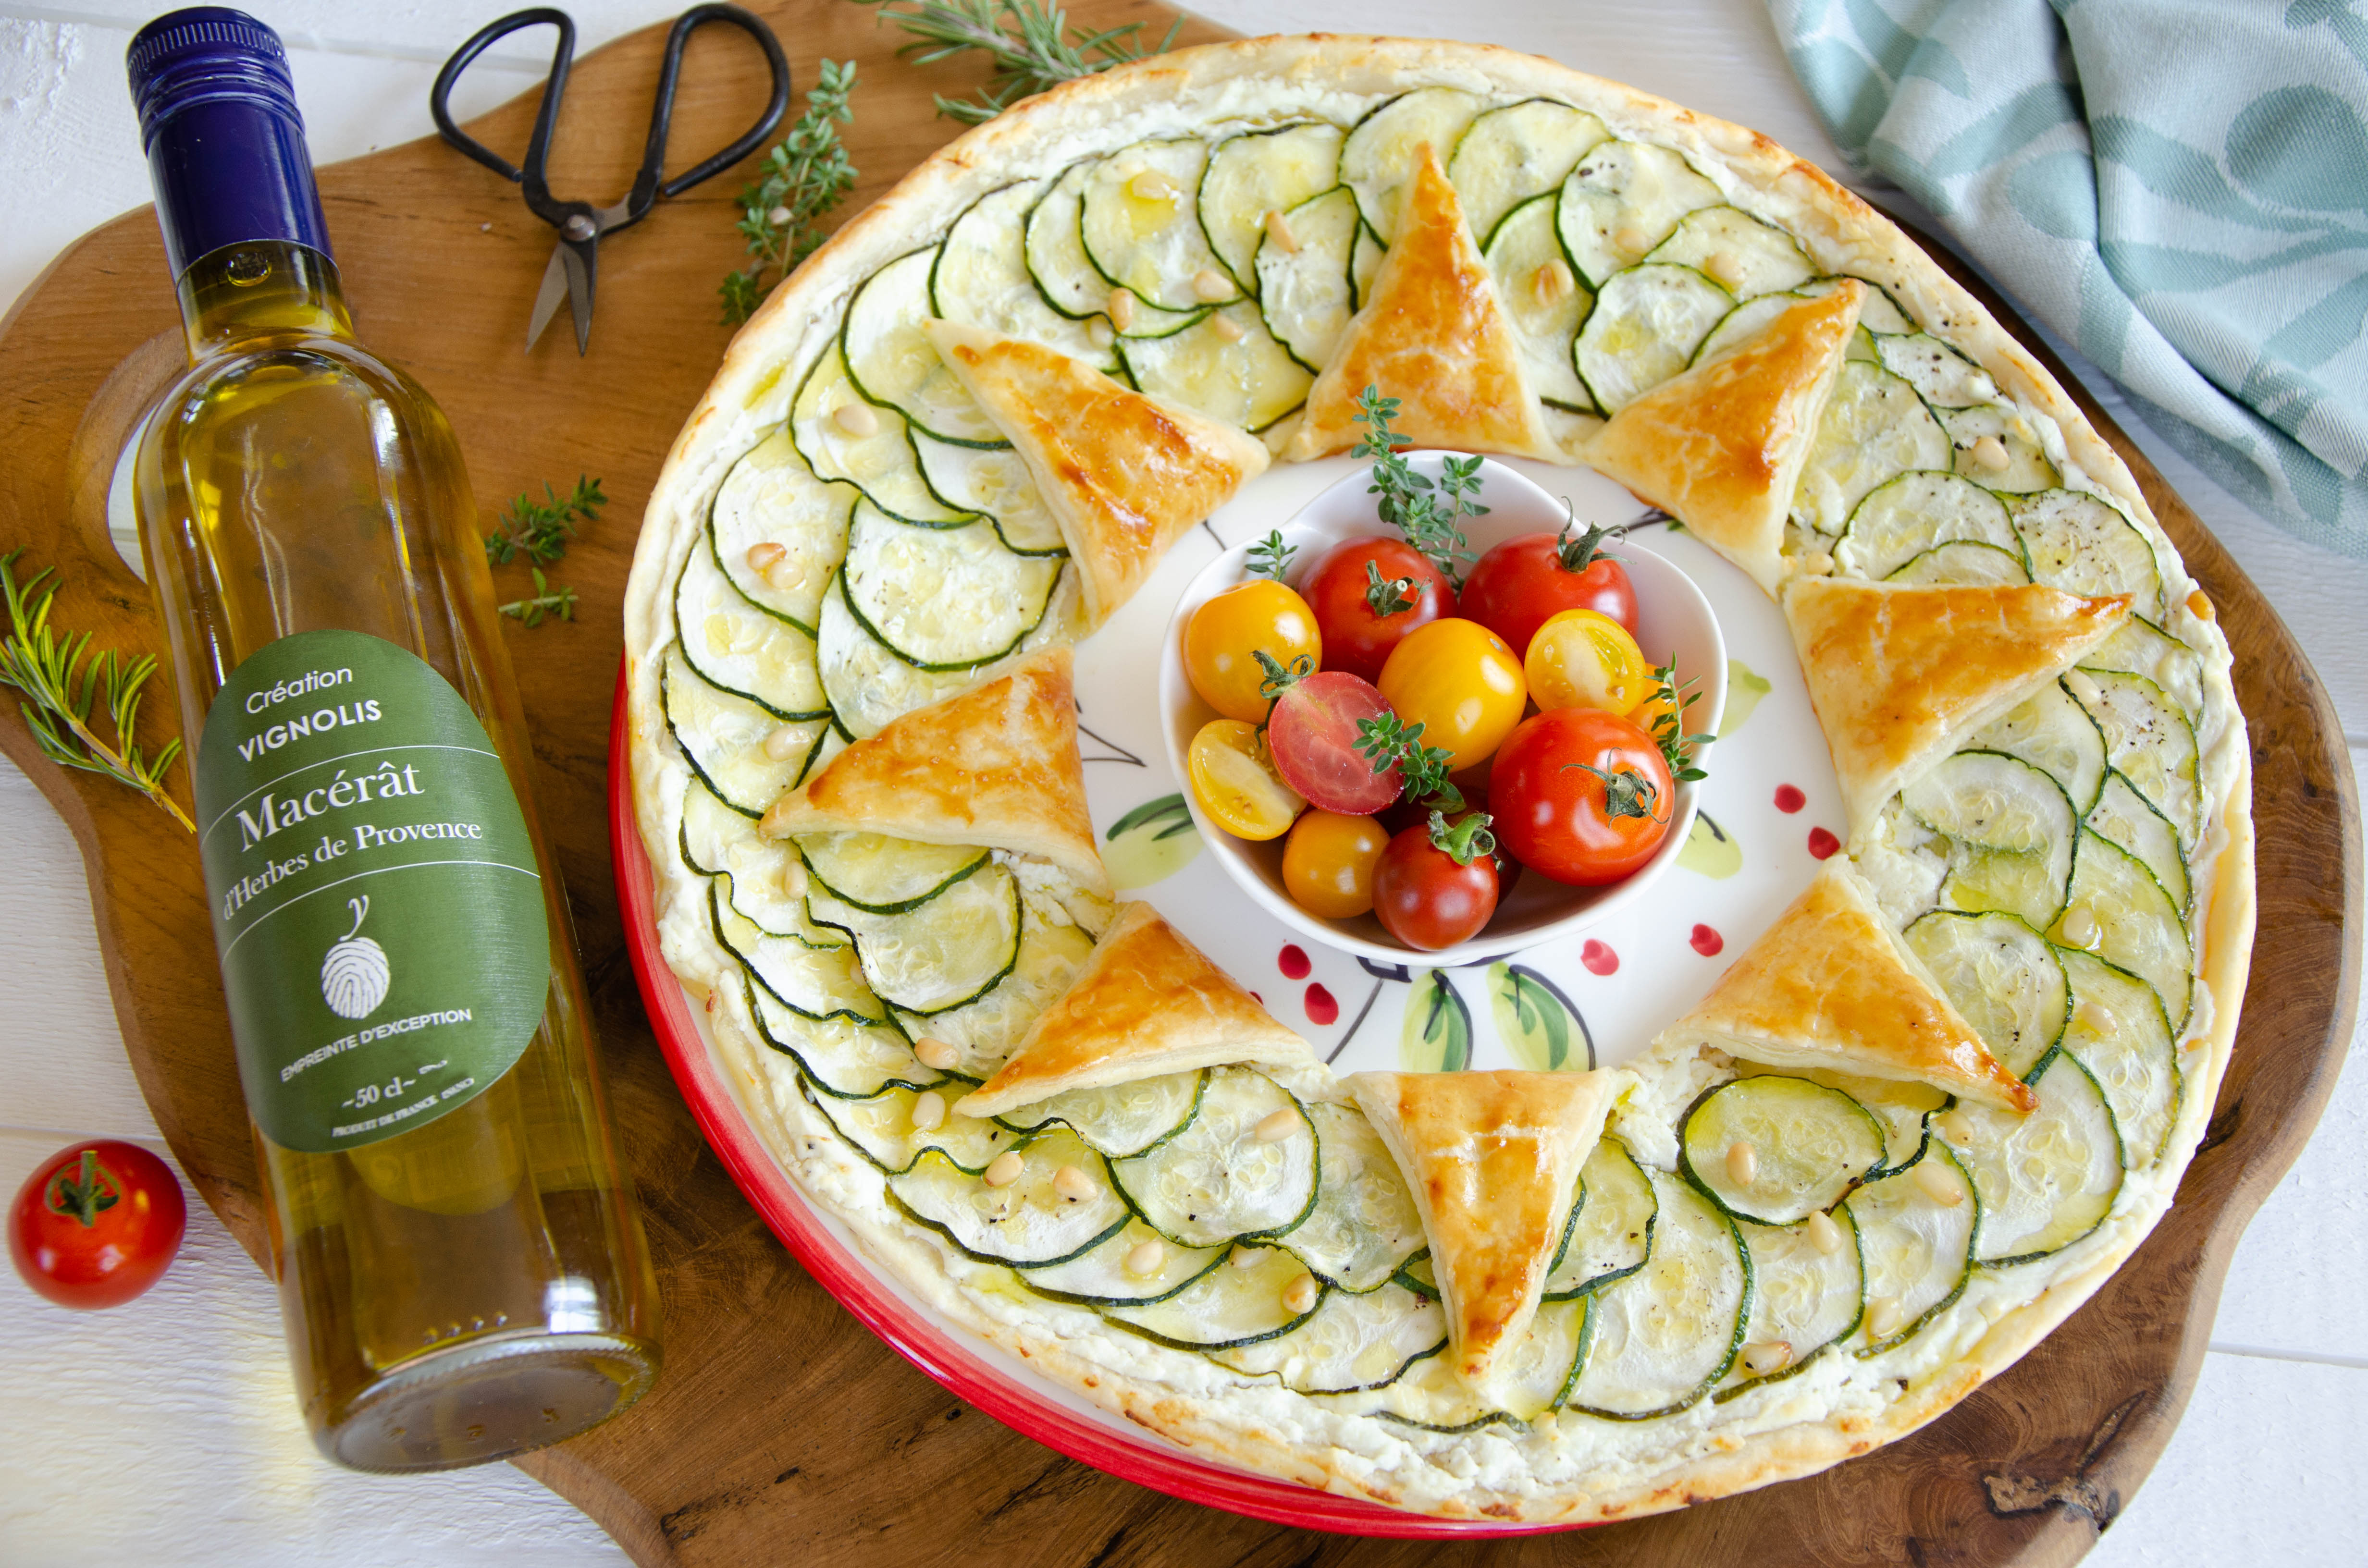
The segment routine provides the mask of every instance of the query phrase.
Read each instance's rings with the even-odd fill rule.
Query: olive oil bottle
[[[329,246],[286,60],[276,34],[237,11],[206,6],[163,17],[135,36],[127,59],[192,362],[150,417],[133,468],[144,560],[166,627],[195,786],[201,853],[247,1108],[253,1119],[297,1389],[316,1445],[333,1460],[367,1471],[432,1470],[497,1459],[573,1436],[624,1409],[651,1386],[660,1366],[655,1279],[607,1118],[567,906],[528,790],[529,744],[460,450],[444,416],[418,385],[356,342]]]

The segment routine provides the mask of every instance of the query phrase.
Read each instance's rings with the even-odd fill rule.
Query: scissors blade
[[[579,357],[588,352],[588,338],[594,301],[596,239],[578,244],[562,242],[567,277],[567,290]]]
[[[544,272],[530,317],[526,347],[529,353],[532,350],[556,310],[563,295],[570,291],[566,262],[568,248],[564,241],[556,245]]]

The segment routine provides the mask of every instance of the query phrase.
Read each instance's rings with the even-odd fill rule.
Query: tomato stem
[[[1482,855],[1493,857],[1497,849],[1496,838],[1490,828],[1493,818],[1486,812],[1473,812],[1450,824],[1441,810],[1433,809],[1429,816],[1429,838],[1433,846],[1454,860],[1457,865],[1468,867]]]
[[[1415,608],[1415,600],[1407,596],[1414,587],[1414,579],[1408,576],[1387,581],[1381,576],[1376,563],[1369,560],[1365,565],[1368,582],[1364,598],[1376,619],[1383,619]]]
[[[1573,535],[1577,526],[1573,504],[1567,496],[1562,497],[1566,510],[1566,522],[1554,541],[1561,570],[1577,574],[1585,571],[1598,560],[1618,561],[1622,559],[1602,547],[1605,540],[1625,540],[1625,527],[1608,528],[1600,525],[1589,525],[1583,534]]]
[[[53,1174],[44,1194],[45,1206],[53,1213],[74,1216],[85,1228],[95,1228],[99,1214],[119,1202],[120,1190],[111,1174],[99,1165],[95,1150],[85,1149],[74,1173],[63,1168]]]
[[[1632,768],[1609,772],[1582,762],[1565,764],[1564,770],[1581,769],[1598,778],[1604,785],[1603,816],[1607,823],[1627,817],[1660,822],[1654,809],[1658,803],[1659,790],[1653,779]]]
[[[1315,663],[1311,655],[1300,654],[1286,666],[1262,649],[1252,649],[1253,654],[1264,675],[1258,694],[1270,701],[1315,673]]]

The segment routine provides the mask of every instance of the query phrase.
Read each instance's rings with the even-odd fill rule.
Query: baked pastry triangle
[[[1837,860],[1827,865],[1809,887],[1734,964],[1703,1000],[1666,1031],[1662,1040],[1680,1048],[1705,1043],[1731,1055],[1778,1068],[1831,1068],[1869,1077],[1924,1084],[2006,1109],[2026,1113],[2037,1106],[2037,1096],[1994,1058],[1975,1029],[1950,1005],[1921,962],[1898,940],[1859,877]]]
[[[1087,888],[1106,897],[1110,890],[1094,842],[1077,744],[1070,650],[1064,645],[1032,654],[1003,676],[948,699],[900,716],[874,735],[849,744],[804,785],[778,800],[760,820],[760,832],[774,838],[833,832],[867,832],[926,843],[1000,848],[1053,861]]]
[[[1364,306],[1352,319],[1331,359],[1310,390],[1303,421],[1284,456],[1293,461],[1323,456],[1354,446],[1365,430],[1355,419],[1359,397],[1369,385],[1400,401],[1392,426],[1405,445],[1513,453],[1554,461],[1566,460],[1549,431],[1523,373],[1518,340],[1495,292],[1491,277],[1434,149],[1426,144],[1401,209],[1399,225]]]
[[[1269,463],[1269,453],[1260,440],[1177,404],[1135,391],[1080,361],[1036,344],[970,326],[932,319],[924,329],[939,355],[1022,459],[1076,562],[1087,627],[1101,626],[1147,578],[1175,539],[1208,517]]]
[[[1419,1210],[1450,1329],[1455,1370],[1467,1386],[1483,1390],[1499,1360],[1520,1345],[1538,1310],[1543,1284],[1565,1225],[1580,1168],[1600,1138],[1613,1094],[1625,1074],[1608,1070],[1579,1074],[1508,1071],[1410,1074],[1371,1072],[1352,1074],[1344,1081],[1394,1156]]]
[[[1787,512],[1865,296],[1865,285],[1845,278],[1830,293],[1790,305],[1743,341],[1630,402],[1578,449],[1580,460],[1663,509],[1774,594],[1786,572],[1782,549]]]
[[[1796,577],[1786,584],[1782,598],[1813,702],[1841,785],[1854,831],[1865,828],[1895,791],[1952,749],[1966,733],[2013,707],[2110,636],[2129,616],[2129,597],[2086,598],[2044,585],[1899,585],[1827,577]]]
[[[1275,1020],[1253,996],[1173,929],[1147,903],[1126,902],[1060,999],[1037,1017],[1002,1068],[953,1108],[964,1117],[990,1118],[1066,1091],[1097,1088],[1230,1062],[1304,1067],[1315,1060],[1305,1040]]]

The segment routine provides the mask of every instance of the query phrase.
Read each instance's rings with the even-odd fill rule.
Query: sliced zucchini
[[[792,722],[825,717],[828,710],[818,676],[815,640],[797,626],[756,608],[732,585],[703,541],[690,550],[677,584],[675,604],[679,645],[690,667],[711,685],[750,700],[780,720]]]
[[[1365,1294],[1327,1291],[1315,1312],[1297,1327],[1278,1337],[1212,1352],[1212,1359],[1247,1376],[1274,1376],[1282,1386],[1303,1393],[1348,1393],[1388,1386],[1419,1359],[1437,1355],[1448,1343],[1444,1312],[1433,1301],[1393,1283]]]
[[[850,832],[800,835],[794,846],[823,893],[867,913],[895,915],[916,908],[987,865],[990,852],[981,847],[928,844],[871,833]]]
[[[1110,155],[1092,167],[1080,187],[1080,235],[1087,258],[1109,285],[1127,288],[1142,303],[1186,313],[1239,297],[1238,284],[1211,247],[1197,213],[1197,194],[1208,157],[1208,144],[1195,137],[1140,142]],[[1226,291],[1212,300],[1199,291],[1203,276],[1224,282]]]
[[[1634,267],[1605,280],[1593,308],[1575,339],[1574,362],[1596,405],[1609,415],[1685,369],[1698,345],[1733,307],[1733,297],[1714,281],[1693,268],[1656,264]]]
[[[1951,1113],[1964,1123],[1963,1142],[1952,1137],[1949,1145],[1975,1183],[1981,1212],[1975,1257],[1985,1266],[2008,1266],[2045,1256],[2090,1233],[2109,1213],[2123,1181],[2122,1144],[2112,1110],[2097,1083],[2076,1055],[2060,1051],[2033,1080],[2040,1106],[2026,1117],[1968,1102]]]
[[[1202,1095],[1199,1115],[1177,1136],[1139,1156],[1112,1163],[1113,1171],[1132,1207],[1171,1242],[1189,1246],[1206,1246],[1235,1239],[1268,1237],[1288,1232],[1308,1215],[1315,1201],[1320,1155],[1316,1130],[1304,1107],[1265,1075],[1247,1067],[1215,1068]],[[1305,1133],[1263,1142],[1251,1132],[1264,1119],[1289,1108],[1305,1121]]]
[[[2094,915],[2099,935],[2094,944],[2070,942],[2061,925],[2048,935],[2060,945],[2083,946],[2155,987],[2175,1032],[2184,1029],[2192,1000],[2193,956],[2180,913],[2161,886],[2136,858],[2092,832],[2083,830],[2077,849],[2066,916],[2084,905]]]
[[[1868,1184],[1852,1194],[1846,1206],[1858,1237],[1863,1274],[1868,1342],[1857,1355],[1869,1358],[1904,1343],[1960,1298],[1971,1273],[1975,1238],[1981,1220],[1980,1191],[1949,1145],[1936,1142],[1918,1168]],[[1895,1325],[1879,1340],[1873,1335],[1877,1324]]]
[[[820,1021],[796,1013],[744,977],[759,1032],[771,1048],[793,1058],[809,1085],[827,1096],[867,1099],[894,1085],[923,1089],[944,1082],[943,1075],[918,1062],[902,1033],[892,1024],[841,1017]]]
[[[2061,955],[2075,1001],[2065,1046],[2088,1069],[2110,1107],[2122,1141],[2123,1166],[2133,1171],[2151,1165],[2164,1156],[2184,1092],[2172,1032],[2153,987],[2092,954],[2069,949]]]
[[[2202,792],[2198,779],[2199,750],[2192,725],[2163,689],[2145,676],[2123,672],[2074,670],[2062,683],[2092,719],[2104,739],[2108,762],[2177,829],[2181,845],[2192,849],[2201,837]]]
[[[1119,353],[1138,389],[1256,434],[1303,406],[1314,378],[1268,330],[1256,302],[1243,301],[1222,308],[1191,325],[1159,338],[1129,337],[1119,344]]]
[[[1739,301],[1790,290],[1811,279],[1817,271],[1790,235],[1732,207],[1722,205],[1697,210],[1683,217],[1667,237],[1647,255],[1646,261],[1690,267],[1716,280]]]
[[[2078,812],[2084,813],[2096,804],[2107,769],[2105,744],[2095,723],[2059,682],[2040,688],[2032,697],[1979,731],[1965,743],[1967,749],[1993,750],[2019,757],[2045,771],[2060,784]]]
[[[1356,307],[1361,310],[1370,300],[1376,277],[1387,254],[1385,245],[1371,228],[1360,222],[1353,246],[1350,262],[1350,275]]]
[[[2183,915],[2189,907],[2192,896],[2189,870],[2181,852],[2178,831],[2166,816],[2118,772],[2109,772],[2100,801],[2086,817],[2086,825],[2127,852],[2143,864]]]
[[[1875,895],[1879,907],[1896,926],[1902,926],[1940,903],[1940,888],[1950,868],[1951,844],[1923,827],[1896,794],[1880,809],[1871,828],[1855,837],[1850,856]]]
[[[1096,345],[1083,323],[1051,309],[1029,273],[1023,240],[1028,214],[1048,182],[1040,179],[1018,182],[985,195],[955,221],[939,249],[929,280],[933,312],[939,317],[1040,344],[1107,371],[1116,368],[1109,347]]]
[[[769,937],[729,905],[720,879],[711,884],[711,915],[719,941],[737,957],[760,989],[791,1012],[810,1019],[846,1018],[865,1026],[887,1023],[886,1008],[866,984],[851,947],[817,948],[793,938]]]
[[[2200,718],[2203,702],[2203,657],[2152,621],[2133,614],[2103,642],[2082,658],[2080,667],[2093,671],[2115,671],[2144,676],[2158,686],[2192,721]]]
[[[921,670],[882,642],[853,609],[844,589],[844,576],[837,577],[823,604],[816,646],[823,689],[838,725],[857,740],[872,735],[898,716],[958,694],[986,676],[987,672],[974,669],[939,673]]]
[[[936,1231],[972,1258],[1024,1268],[1044,1267],[1076,1258],[1124,1229],[1128,1211],[1109,1181],[1104,1161],[1073,1135],[1058,1131],[1025,1145],[1020,1176],[1008,1185],[994,1187],[936,1151],[923,1154],[909,1171],[888,1177],[889,1197],[906,1216]],[[1072,1165],[1087,1175],[1094,1191],[1083,1200],[1068,1199],[1054,1186],[1060,1169]]]
[[[1796,293],[1762,295],[1744,301],[1728,312],[1696,348],[1691,364],[1702,365],[1738,346],[1803,297]]]
[[[1658,1205],[1655,1187],[1618,1138],[1605,1134],[1582,1166],[1580,1193],[1543,1291],[1547,1300],[1565,1300],[1584,1294],[1632,1275],[1644,1266],[1651,1250]]]
[[[728,805],[701,780],[694,778],[685,790],[679,832],[682,857],[692,870],[710,875],[731,874],[751,881],[769,881],[783,887],[786,897],[788,883],[798,883],[794,896],[803,897],[802,877],[791,868],[797,856],[792,846],[760,835],[751,816]]]
[[[1592,1344],[1569,1403],[1574,1409],[1614,1420],[1642,1420],[1688,1408],[1704,1397],[1731,1368],[1743,1341],[1754,1295],[1750,1266],[1736,1221],[1691,1187],[1675,1176],[1648,1171],[1659,1205],[1651,1256],[1642,1269],[1594,1293]]]
[[[1550,193],[1523,201],[1497,226],[1486,253],[1498,299],[1516,337],[1531,392],[1549,404],[1578,413],[1593,413],[1592,402],[1576,369],[1572,351],[1577,332],[1593,304],[1593,297],[1563,256],[1554,225],[1556,197]],[[1485,115],[1474,126],[1486,124],[1490,117]]]
[[[1887,335],[1878,338],[1877,352],[1884,368],[1908,382],[1927,403],[1937,408],[1963,408],[1978,404],[1998,404],[1999,393],[1989,375],[1954,348],[1930,335],[1918,333],[1903,335]]]
[[[810,370],[794,401],[790,426],[793,443],[817,478],[853,483],[881,509],[903,520],[924,526],[959,526],[973,520],[971,515],[951,506],[929,490],[920,470],[904,417],[892,408],[878,408],[863,398],[848,373],[844,355],[835,341]],[[842,417],[842,409],[858,410]]]
[[[997,984],[1017,964],[1020,935],[1020,900],[1017,882],[1006,867],[992,865],[959,881],[916,908],[899,914],[879,915],[837,899],[819,887],[810,890],[807,900],[809,918],[847,931],[854,939],[865,979],[874,993],[904,1012],[925,1017],[972,1003]]]
[[[1948,432],[1955,452],[1954,472],[1994,491],[2011,494],[2030,494],[2059,486],[2062,475],[2032,437],[2024,420],[2010,409],[1987,403],[1961,408],[1935,407],[1935,414]],[[2003,467],[1993,468],[1975,455],[1978,444],[1984,437],[1995,438],[2004,449],[2006,461]]]
[[[1428,142],[1444,166],[1451,159],[1458,141],[1485,106],[1484,99],[1458,88],[1437,86],[1416,89],[1387,101],[1366,114],[1346,136],[1340,153],[1339,177],[1355,194],[1365,221],[1385,244],[1394,238],[1402,190],[1417,165],[1420,146]]]
[[[1912,334],[1919,329],[1883,287],[1862,278],[1856,279],[1866,288],[1858,324],[1871,335]],[[1821,297],[1840,285],[1841,277],[1820,277],[1800,286],[1795,291],[1807,296]]]
[[[1864,1320],[1866,1281],[1859,1234],[1850,1208],[1846,1204],[1832,1210],[1844,1244],[1829,1254],[1820,1249],[1804,1226],[1772,1227],[1748,1222],[1739,1225],[1751,1267],[1752,1303],[1744,1336],[1747,1345],[1784,1345],[1788,1353],[1781,1365],[1755,1374],[1739,1357],[1717,1398],[1725,1402],[1753,1385],[1787,1379],[1806,1367],[1822,1352],[1851,1337]]]
[[[1315,196],[1336,187],[1343,131],[1326,122],[1304,121],[1241,132],[1219,142],[1210,150],[1197,195],[1198,218],[1211,251],[1244,289],[1263,298],[1264,283],[1253,265],[1265,237],[1268,212],[1292,213]],[[1290,226],[1304,241],[1294,219]]]
[[[811,637],[817,625],[820,601],[832,569],[845,553],[848,519],[858,494],[851,486],[819,482],[796,449],[784,426],[737,460],[727,473],[709,510],[709,539],[719,566],[742,596],[760,609],[791,622]],[[768,562],[760,571],[750,560],[751,550],[761,550]]]
[[[1067,1127],[1100,1153],[1114,1158],[1144,1153],[1181,1131],[1196,1116],[1207,1076],[1204,1070],[1165,1074],[1102,1088],[1070,1090],[1008,1112],[995,1119],[1019,1131],[1032,1131],[1055,1124]]]
[[[1838,569],[1845,573],[1880,580],[1934,546],[1962,540],[1991,545],[2020,555],[2020,541],[2002,501],[1980,486],[1945,472],[1918,471],[1901,474],[1868,493],[1855,508],[1834,552]]]
[[[1086,252],[1080,233],[1081,193],[1101,159],[1093,156],[1068,166],[1045,187],[1026,217],[1022,261],[1041,297],[1054,312],[1076,322],[1107,316],[1112,286],[1097,272]],[[1197,320],[1203,312],[1174,312],[1146,302],[1138,305],[1127,333],[1158,336]]]
[[[1590,1351],[1596,1299],[1585,1298],[1565,1301],[1541,1303],[1521,1340],[1501,1357],[1487,1384],[1492,1400],[1502,1412],[1523,1423],[1532,1422],[1567,1403]]]
[[[2003,910],[2044,931],[2064,906],[2077,819],[2068,798],[2054,777],[2024,760],[1998,752],[1973,750],[1956,753],[1908,785],[1902,796],[1909,811],[1924,826],[1954,841],[1951,870],[1941,893],[1953,907],[1972,911]]]
[[[1254,269],[1263,317],[1271,335],[1304,368],[1317,372],[1329,361],[1356,307],[1350,272],[1352,249],[1362,232],[1353,195],[1344,187],[1337,187],[1308,199],[1284,214],[1294,246],[1287,251],[1269,235],[1260,237],[1254,251]]]
[[[1791,518],[1803,528],[1829,537],[1839,535],[1863,496],[1907,472],[1948,469],[1952,454],[1947,435],[1909,385],[1874,364],[1851,359],[1842,364],[1793,500]]]
[[[809,721],[793,726],[782,756],[775,759],[766,749],[767,740],[785,727],[781,720],[746,698],[722,690],[703,679],[689,666],[677,643],[668,646],[662,660],[662,692],[666,722],[699,781],[734,812],[754,819],[797,783],[816,740],[827,728],[827,721]]]
[[[1789,1075],[1767,1074],[1734,1079],[1705,1091],[1687,1112],[1682,1130],[1679,1167],[1691,1182],[1730,1214],[1767,1225],[1788,1226],[1831,1207],[1884,1164],[1887,1142],[1874,1116],[1850,1096],[1828,1086]],[[1734,1153],[1740,1147],[1751,1151],[1747,1163]],[[1748,1164],[1748,1180],[1738,1179],[1738,1172]]]
[[[928,487],[952,507],[985,517],[1007,548],[1021,555],[1055,557],[1068,554],[1064,540],[1023,460],[1016,452],[956,446],[916,434],[912,445]]]
[[[1558,195],[1557,225],[1564,250],[1588,286],[1600,290],[1614,274],[1630,267],[1666,239],[1688,213],[1722,203],[1723,198],[1716,186],[1691,167],[1679,153],[1660,146],[1611,139],[1599,144],[1578,160]]]
[[[2126,517],[2096,496],[2057,488],[2014,499],[2010,506],[2034,581],[2088,597],[2129,594],[2134,614],[2157,621],[2161,619],[2163,599],[2158,564],[2150,543]]]
[[[1542,196],[1548,198],[1545,221],[1551,235],[1552,215],[1560,189],[1581,157],[1610,136],[1598,118],[1554,99],[1533,98],[1478,113],[1457,140],[1445,165],[1471,233],[1485,244],[1493,244],[1504,216]]]
[[[2065,973],[2054,949],[2032,927],[2010,914],[1936,910],[1918,918],[1903,934],[1907,947],[1922,960],[1949,1001],[1981,1037],[1993,1057],[2018,1077],[2027,1079],[2054,1055],[2064,1034],[2071,1006]]]
[[[1212,1350],[1240,1346],[1278,1338],[1308,1320],[1321,1305],[1323,1291],[1310,1309],[1295,1312],[1284,1301],[1292,1285],[1306,1272],[1297,1258],[1277,1248],[1234,1249],[1247,1261],[1239,1267],[1230,1256],[1225,1265],[1205,1272],[1181,1291],[1160,1301],[1104,1309],[1105,1320],[1156,1341],[1177,1348]]]
[[[846,1141],[878,1169],[891,1176],[908,1172],[924,1153],[931,1152],[966,1173],[977,1175],[1019,1141],[1012,1131],[992,1121],[956,1115],[941,1115],[936,1127],[925,1129],[916,1123],[913,1112],[921,1090],[894,1085],[862,1100],[807,1093],[807,1096]]]
[[[930,283],[939,247],[914,251],[879,268],[860,285],[848,304],[841,329],[842,349],[853,384],[871,403],[897,410],[915,428],[946,441],[988,447],[1007,447],[1008,441],[940,358],[921,329],[933,313]]]
[[[1006,549],[995,531],[980,523],[955,528],[922,528],[902,523],[861,501],[855,509],[841,578],[848,607],[878,642],[915,668],[930,673],[967,673],[1011,654],[1042,622],[1064,564],[1064,557],[1022,556]]]
[[[2018,585],[2031,581],[2019,545],[2005,547],[1963,540],[1940,545],[1917,554],[1887,574],[1885,581],[1915,585]]]
[[[1868,1176],[1870,1180],[1892,1174],[1913,1164],[1921,1154],[1929,1138],[1928,1119],[1950,1104],[1951,1096],[1924,1083],[1871,1078],[1822,1069],[1770,1068],[1738,1061],[1737,1070],[1746,1075],[1774,1074],[1805,1079],[1846,1094],[1873,1116],[1884,1132],[1884,1153],[1881,1166]]]
[[[932,1038],[955,1048],[954,1073],[983,1081],[1000,1066],[1044,1007],[1068,988],[1073,976],[1091,952],[1094,939],[1079,926],[1050,925],[1023,905],[1019,959],[1011,973],[983,997],[962,1007],[929,1016],[897,1015],[908,1033]]]
[[[1039,1293],[1077,1304],[1110,1306],[1154,1302],[1172,1297],[1225,1262],[1229,1248],[1187,1249],[1170,1246],[1140,1220],[1131,1218],[1120,1231],[1090,1250],[1068,1261],[1020,1272],[1020,1282]],[[1130,1261],[1141,1262],[1146,1256],[1140,1250],[1147,1242],[1158,1244],[1157,1266],[1140,1275],[1128,1267]]]
[[[1419,1214],[1393,1158],[1366,1117],[1353,1106],[1316,1102],[1304,1108],[1318,1133],[1319,1169],[1315,1207],[1279,1243],[1292,1252],[1324,1282],[1351,1294],[1372,1291],[1384,1285],[1425,1243]]]

